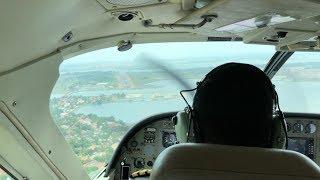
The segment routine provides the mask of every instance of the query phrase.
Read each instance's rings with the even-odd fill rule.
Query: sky
[[[228,54],[232,53],[234,57],[235,56],[262,55],[267,55],[271,57],[275,51],[275,47],[273,46],[260,45],[244,44],[241,42],[182,42],[178,43],[162,43],[140,44],[133,44],[133,46],[130,50],[123,52],[118,51],[116,47],[108,48],[95,51],[83,54],[73,57],[69,59],[63,63],[64,65],[81,64],[85,64],[88,62],[99,62],[108,60],[109,61],[117,61],[122,62],[129,61],[133,61],[142,56],[149,56],[154,58],[163,60],[178,59],[187,58],[197,60],[200,58],[214,57]]]

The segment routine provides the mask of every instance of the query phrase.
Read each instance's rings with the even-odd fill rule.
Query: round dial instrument
[[[307,124],[305,128],[305,132],[308,133],[312,134],[316,132],[316,125],[312,123],[308,123],[310,124]]]
[[[298,122],[299,123],[295,123],[293,126],[293,132],[295,133],[299,133],[303,132],[304,128],[304,125],[302,123]]]
[[[162,139],[163,147],[168,147],[175,144],[177,140],[175,132],[170,132],[172,133],[168,132],[163,132],[163,137]]]

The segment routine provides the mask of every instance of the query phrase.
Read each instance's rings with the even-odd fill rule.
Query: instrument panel
[[[320,160],[318,156],[318,151],[320,151],[317,144],[318,140],[318,136],[320,135],[320,132],[318,128],[319,124],[318,119],[302,117],[303,118],[295,117],[287,117],[286,120],[287,124],[288,142],[288,150],[291,150],[299,152],[305,155],[314,161],[319,165],[320,164]]]
[[[120,179],[122,180],[129,179],[129,176],[134,172],[143,169],[151,169],[158,155],[166,148],[170,146],[175,144],[177,140],[172,120],[168,117],[159,121],[154,122],[147,125],[141,129],[137,132],[131,138],[121,149],[121,154],[116,164],[115,179]]]
[[[177,113],[166,113],[161,115],[152,117],[141,122],[137,125],[124,137],[117,150],[112,161],[110,163],[106,172],[107,177],[112,171],[114,179],[127,180],[133,172],[144,169],[152,169],[154,163],[159,154],[166,148],[175,144],[177,140],[172,119],[171,118]],[[295,113],[285,113],[287,125],[288,143],[288,150],[296,151],[306,155],[308,157],[320,165],[320,150],[318,147],[318,142],[320,139],[320,131],[319,127],[320,123],[320,116],[316,115],[301,114]]]

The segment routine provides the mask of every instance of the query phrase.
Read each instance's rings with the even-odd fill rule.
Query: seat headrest
[[[220,180],[243,179],[277,179],[285,180],[294,179],[298,180],[315,179],[313,178],[320,179],[320,168],[310,159],[302,154],[292,151],[276,149],[270,149],[249,147],[229,146],[224,145],[185,143],[183,144],[173,145],[162,152],[158,157],[153,167],[153,171],[150,179],[155,180],[167,180],[210,179]]]

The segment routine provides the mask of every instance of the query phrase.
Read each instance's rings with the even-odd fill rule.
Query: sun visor
[[[290,16],[284,16],[277,14],[265,14],[267,15],[263,15],[259,16],[249,19],[238,22],[225,26],[215,29],[216,31],[233,33],[235,34],[248,31],[266,27],[268,27],[283,23],[293,21],[297,19]]]

